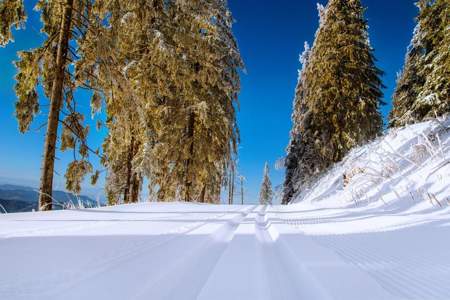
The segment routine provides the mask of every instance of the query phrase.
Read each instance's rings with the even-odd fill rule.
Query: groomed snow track
[[[448,211],[441,211],[441,218],[434,217],[425,224],[421,221],[415,226],[401,226],[393,230],[376,230],[344,234],[308,234],[312,219],[306,217],[310,212],[274,206],[213,206],[189,204],[139,204],[98,209],[0,215],[0,299],[236,299],[414,299],[429,300],[450,299],[450,252],[448,246],[450,223]],[[342,218],[329,212],[316,217],[314,222],[328,227],[357,226],[361,218]]]

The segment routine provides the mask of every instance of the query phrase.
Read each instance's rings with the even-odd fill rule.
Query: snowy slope
[[[449,158],[449,131],[441,131],[434,121],[391,132],[387,137],[352,152],[345,161],[320,180],[314,190],[304,194],[298,203],[287,206],[239,206],[172,203],[146,203],[94,209],[0,215],[0,299],[269,299],[374,299],[412,299],[429,300],[450,299],[450,208],[448,204],[450,169],[446,162]],[[343,173],[354,168],[365,169],[364,173],[354,174],[344,187]],[[437,132],[440,139],[424,138]],[[415,150],[428,141],[424,151]]]
[[[450,117],[446,119],[435,119],[430,121],[392,130],[386,135],[369,144],[354,150],[341,162],[316,182],[310,189],[300,194],[294,202],[301,203],[302,207],[311,206],[315,208],[325,207],[344,208],[350,213],[354,212],[399,215],[423,212],[438,212],[446,209],[450,204]]]

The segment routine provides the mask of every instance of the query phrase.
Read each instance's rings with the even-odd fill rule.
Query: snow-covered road
[[[309,209],[305,206],[242,206],[144,203],[98,209],[0,215],[0,299],[233,299],[416,299],[427,300],[450,299],[450,216],[448,208],[397,212],[387,210],[377,214],[371,214],[370,207],[354,208],[350,214],[343,208],[329,208]]]

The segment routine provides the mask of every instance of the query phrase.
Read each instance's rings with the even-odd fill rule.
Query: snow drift
[[[442,207],[450,205],[450,117],[446,117],[408,126],[398,129],[392,129],[385,135],[366,145],[353,150],[339,163],[312,185],[311,189],[302,192],[295,199],[295,203],[304,202],[321,206],[326,205],[340,205],[358,207],[369,206],[375,203],[389,208],[406,209],[424,202],[434,207]]]

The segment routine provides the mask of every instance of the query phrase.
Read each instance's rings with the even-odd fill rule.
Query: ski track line
[[[0,240],[15,238],[39,236],[46,236],[53,233],[60,231],[66,232],[70,231],[74,232],[97,227],[99,228],[106,227],[113,224],[107,224],[110,223],[114,223],[113,221],[103,220],[97,220],[95,221],[91,221],[87,224],[67,225],[52,226],[44,228],[38,229],[33,229],[19,230],[5,234],[0,234]],[[26,222],[31,223],[39,223],[43,221],[38,220],[32,220]],[[0,222],[6,225],[9,222],[19,222],[14,220],[12,221]],[[63,220],[56,220],[50,222],[55,222],[59,221],[62,222],[66,222]],[[85,221],[81,221],[79,222],[86,223]]]
[[[327,293],[320,283],[299,263],[299,259],[295,253],[283,239],[282,234],[271,221],[267,214],[276,215],[276,212],[267,212],[267,207],[258,214],[256,229],[256,234],[262,242],[264,255],[265,269],[270,278],[269,284],[271,292],[271,299],[306,299],[310,300],[319,299],[332,299]]]
[[[128,219],[121,219],[103,220],[99,220],[91,221],[79,220],[81,224],[71,225],[65,225],[51,226],[39,229],[26,229],[18,230],[4,234],[0,234],[0,240],[11,238],[15,238],[33,236],[45,236],[62,231],[65,233],[69,232],[73,232],[82,231],[86,229],[96,228],[101,228],[113,226],[117,226],[117,221],[125,221]],[[32,223],[40,223],[44,221],[38,219],[33,220],[28,220],[25,222]],[[6,221],[0,221],[0,224],[4,223],[6,224],[9,222],[19,222],[23,220],[8,220]],[[66,220],[62,219],[55,219],[48,222],[67,222]],[[179,215],[180,217],[187,213],[190,214],[194,214],[197,212],[183,212],[181,211]],[[102,211],[102,213],[107,212],[114,216],[114,212]],[[167,221],[167,218],[161,218],[160,221]],[[152,217],[149,221],[159,220]],[[124,213],[132,213],[132,211],[129,212],[125,210]],[[156,211],[154,212],[150,212],[155,214],[160,212]],[[214,214],[213,210],[210,214]],[[218,215],[225,215],[219,213]],[[67,212],[71,212],[69,209]],[[161,214],[165,214],[162,211]],[[230,213],[234,211],[233,209]],[[82,224],[84,223],[89,223],[87,224]]]
[[[392,269],[392,267],[399,263],[384,259],[382,262],[371,263],[372,266],[377,265],[380,267],[375,269],[368,267],[369,263],[365,262],[361,264],[361,259],[367,259],[376,258],[376,256],[370,257],[370,256],[355,249],[343,249],[336,246],[335,249],[339,249],[338,252],[351,263],[360,268],[370,273],[375,277],[379,279],[379,281],[385,283],[386,287],[396,292],[397,295],[411,299],[428,299],[432,295],[433,299],[438,299],[439,294],[436,294],[436,289],[432,289],[427,285],[431,282],[426,278],[422,281],[410,276],[408,272]]]
[[[317,237],[312,237],[317,243],[334,251],[345,260],[372,276],[381,285],[395,295],[409,299],[412,297],[420,297],[415,299],[428,299],[432,295],[433,299],[450,299],[450,291],[448,287],[450,280],[444,278],[450,278],[450,268],[441,264],[446,260],[441,258],[439,264],[429,258],[423,257],[403,257],[399,258],[388,254],[382,256],[373,251],[360,246],[348,246],[353,243],[343,243],[344,235],[335,235],[337,236]],[[285,219],[285,223],[295,227],[299,227],[297,222],[292,223],[293,218]],[[435,275],[432,279],[429,278],[430,274],[425,274],[424,270],[432,270],[431,274]],[[319,218],[313,223],[327,223]],[[443,273],[442,276],[435,276],[437,270]],[[392,268],[401,265],[403,270]],[[342,239],[338,245],[338,239]],[[364,232],[359,234],[368,234]],[[427,284],[424,287],[423,283]]]
[[[16,284],[16,288],[9,286],[8,289],[12,291],[12,295],[17,296],[20,290],[25,300],[32,294],[42,290],[43,295],[51,294],[49,296],[58,294],[59,292],[64,293],[65,290],[71,288],[84,281],[108,270],[116,267],[116,263],[125,261],[148,251],[152,248],[162,245],[180,237],[206,225],[211,221],[220,219],[230,214],[237,214],[241,213],[242,209],[236,209],[229,212],[215,215],[212,211],[213,215],[197,221],[193,224],[180,226],[166,232],[155,235],[161,240],[150,240],[138,242],[127,244],[123,251],[118,253],[116,249],[112,249],[106,254],[111,255],[106,259],[101,259],[89,265],[89,268],[96,271],[78,270],[61,274],[50,274],[44,275],[39,278],[27,279],[22,280]],[[56,281],[62,285],[50,292],[41,287],[46,283]],[[6,291],[0,288],[0,296]],[[67,284],[67,282],[72,282],[72,284]],[[4,286],[0,282],[0,287]]]
[[[229,243],[201,288],[195,298],[199,300],[227,300],[254,299],[263,300],[270,299],[270,291],[268,286],[269,282],[267,274],[264,270],[261,243],[256,236],[256,217],[260,210],[265,208],[258,205],[258,210],[254,209],[241,223],[236,230],[233,238]]]
[[[447,266],[440,265],[430,266],[430,263],[432,263],[435,261],[428,258],[430,257],[426,256],[424,257],[414,257],[416,258],[409,257],[408,260],[417,266],[421,265],[421,268],[426,269],[439,269],[445,272],[450,272],[450,266],[446,267]],[[293,219],[279,218],[280,221],[300,229],[302,224],[308,224],[306,225],[315,224],[323,224],[328,223],[332,224],[334,222],[319,220],[308,219],[305,223],[305,219],[297,218],[298,219]],[[374,229],[373,231],[369,231],[359,232],[355,234],[357,235],[367,234],[374,233],[383,233],[383,230],[378,230]],[[344,237],[346,235],[340,234],[334,236]],[[441,260],[447,259],[447,256],[441,258]],[[435,253],[433,253],[433,257],[435,257]]]
[[[196,299],[198,294],[208,278],[212,270],[215,266],[227,247],[229,243],[233,238],[237,229],[250,213],[254,211],[257,205],[248,209],[242,214],[235,217],[230,220],[224,225],[212,232],[198,247],[190,251],[175,263],[171,263],[163,273],[159,274],[158,278],[149,281],[136,295],[133,299],[171,299],[178,300],[180,290],[183,291],[183,299]],[[195,276],[191,275],[195,271]]]
[[[70,286],[62,286],[58,291],[51,293],[51,297],[60,298],[57,296],[64,295],[64,299],[79,299],[80,295],[76,293],[72,296],[65,294],[67,290],[72,288],[76,291],[76,287],[93,279],[102,279],[100,275],[109,272],[109,277],[114,272],[122,274],[128,273],[133,274],[136,270],[131,269],[130,271],[121,270],[121,268],[127,269],[128,263],[132,264],[136,260],[146,260],[151,259],[155,251],[166,248],[167,250],[176,249],[183,249],[183,242],[188,235],[201,230],[210,226],[211,221],[223,220],[226,223],[219,226],[227,226],[230,221],[225,218],[233,215],[244,215],[249,208],[247,207],[243,209],[238,209],[218,215],[206,218],[205,220],[199,220],[196,225],[189,226],[188,229],[171,236],[167,233],[158,235],[163,239],[158,241],[152,240],[144,242],[136,243],[132,249],[127,249],[127,251],[115,257],[102,261],[102,263],[94,267],[91,272],[74,280]],[[125,299],[117,296],[120,294],[111,294],[111,288],[118,287],[121,285],[115,286],[110,286],[110,282],[101,281],[97,288],[104,292],[106,297],[116,299]],[[148,271],[155,269],[152,262],[142,275],[149,276]],[[166,267],[168,262],[170,262],[169,258],[155,262],[163,263],[162,267]],[[89,290],[81,289],[81,292],[86,292],[85,297],[89,297]],[[179,247],[166,247],[176,243],[180,243]],[[182,256],[174,258],[170,257],[173,261],[178,261]],[[132,299],[134,298],[126,294],[126,299]],[[237,218],[235,216],[231,219]]]
[[[447,271],[447,277],[443,276],[434,276],[430,278],[430,274],[423,274],[420,268],[413,268],[414,264],[410,265],[407,258],[403,262],[389,254],[381,256],[374,251],[371,251],[360,246],[358,247],[354,246],[344,245],[338,245],[336,237],[328,237],[326,243],[330,247],[334,249],[345,259],[351,263],[375,276],[379,280],[388,288],[395,292],[397,295],[411,299],[450,299],[450,291],[448,287],[450,280],[444,278],[450,278]],[[382,268],[370,268],[371,265],[378,265]],[[404,270],[394,267],[401,266]]]
[[[289,235],[280,234],[278,240],[280,244],[284,244],[287,249],[291,250],[292,256],[291,261],[296,261],[300,267],[306,270],[315,281],[327,294],[328,299],[346,299],[350,298],[361,299],[370,299],[382,300],[393,299],[394,296],[380,284],[378,280],[365,270],[358,268],[346,260],[333,249],[315,241],[312,237],[305,234],[295,225],[277,218],[281,223],[274,224],[275,228],[283,229],[285,225],[293,229],[287,229],[283,230],[289,232],[299,235],[298,238],[289,239]],[[363,295],[353,294],[352,280],[360,281],[364,280],[364,287],[365,291]],[[335,273],[337,270],[341,276],[348,277],[346,281],[327,275],[330,272]],[[302,255],[305,260],[305,262],[302,261]],[[367,294],[368,289],[372,292]],[[399,297],[394,299],[399,300]]]
[[[292,259],[293,254],[289,253],[287,249],[278,243],[277,239],[278,233],[272,226],[270,220],[267,216],[267,206],[260,206],[259,210],[253,212],[252,224],[243,224],[240,231],[230,243],[225,251],[197,297],[197,299],[288,299],[330,299],[308,274],[303,273],[303,269],[299,268]],[[242,251],[245,247],[246,251]],[[228,277],[228,281],[224,280]]]
[[[404,285],[404,282],[400,281],[398,277],[392,276],[382,276],[378,273],[363,267],[360,263],[358,263],[359,260],[355,254],[350,251],[346,252],[336,245],[324,243],[314,238],[318,243],[334,251],[348,263],[353,265],[363,271],[369,274],[381,285],[387,290],[394,295],[398,297],[409,297],[406,299],[412,299],[403,292],[401,292],[408,288],[408,286]],[[377,264],[382,268],[386,268],[386,265],[379,263]],[[411,289],[416,289],[412,285]]]

